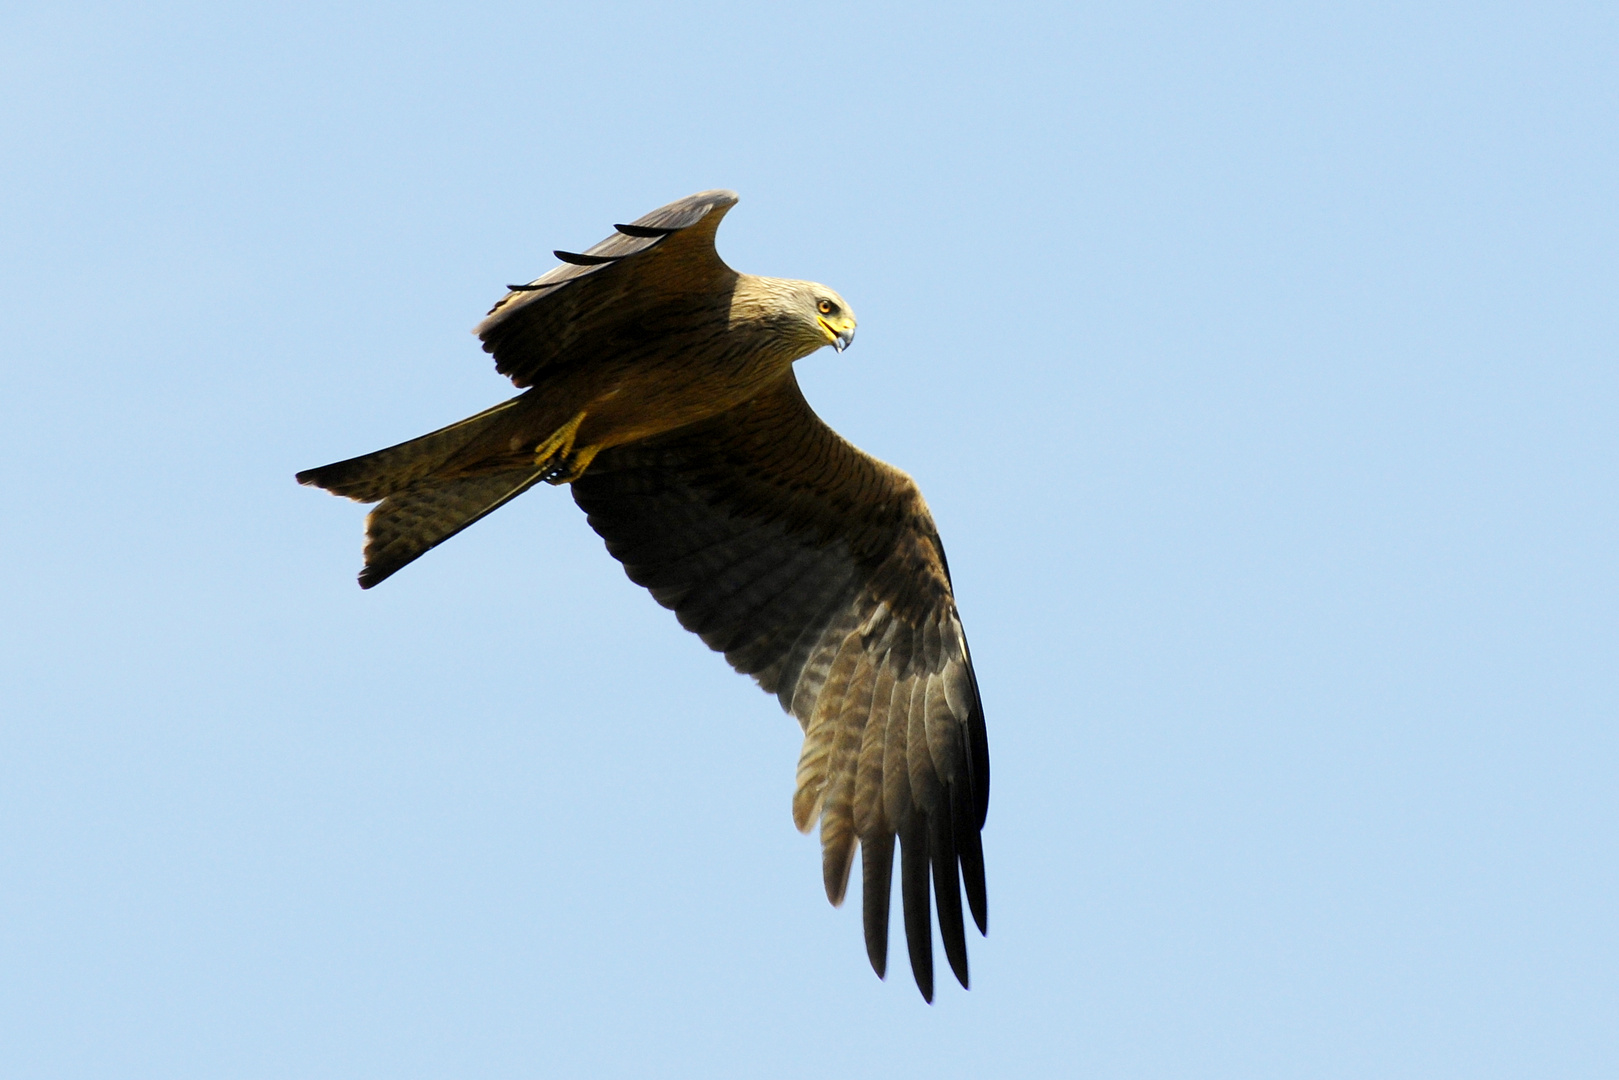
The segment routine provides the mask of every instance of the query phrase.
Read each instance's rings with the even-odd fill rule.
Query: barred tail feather
[[[371,588],[417,558],[532,487],[547,475],[547,468],[530,465],[525,468],[435,482],[430,479],[389,495],[368,515],[364,567],[358,578],[361,588]]]
[[[408,488],[438,471],[459,452],[491,432],[504,418],[503,414],[523,399],[519,396],[429,434],[368,454],[297,473],[295,478],[299,484],[318,487],[360,502],[376,502]]]
[[[511,455],[507,437],[520,414],[511,412],[521,396],[429,434],[369,454],[298,473],[297,481],[363,502],[379,502],[368,517],[361,586],[369,588],[534,485],[547,474],[530,456]]]

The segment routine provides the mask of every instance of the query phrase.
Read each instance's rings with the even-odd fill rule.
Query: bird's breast
[[[646,439],[727,412],[776,384],[789,372],[794,357],[761,335],[736,332],[734,328],[694,328],[696,332],[662,337],[662,348],[626,357],[603,367],[603,378],[593,388],[578,437],[588,445],[615,446]]]

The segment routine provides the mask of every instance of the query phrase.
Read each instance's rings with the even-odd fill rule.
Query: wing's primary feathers
[[[886,967],[889,892],[894,838],[900,842],[902,903],[912,970],[925,997],[932,997],[930,872],[946,956],[963,986],[968,980],[961,888],[981,931],[987,926],[980,832],[987,808],[989,769],[982,708],[937,534],[914,482],[845,442],[812,413],[790,375],[776,391],[720,417],[646,442],[605,451],[573,488],[576,500],[629,574],[737,668],[775,694],[806,731],[794,804],[795,822],[805,830],[820,819],[825,887],[834,904],[842,901],[857,842],[863,851],[864,920],[869,957],[880,975]]]

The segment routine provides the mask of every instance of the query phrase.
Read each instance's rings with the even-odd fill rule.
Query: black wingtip
[[[599,266],[609,264],[617,261],[623,256],[594,255],[570,252],[556,249],[553,253],[558,260],[571,264],[583,266]]]
[[[987,936],[987,895],[981,836],[975,831],[958,838],[960,864],[964,888],[973,919],[981,935]]]
[[[968,906],[980,934],[987,935],[987,901],[981,832],[975,823],[976,817],[971,795],[958,780],[948,786],[954,857],[958,861],[961,885],[967,896]]]
[[[948,815],[938,814],[931,823],[929,842],[935,900],[941,941],[952,972],[964,989],[969,988],[968,961],[956,851],[952,841],[950,821]]]
[[[925,823],[918,823],[921,827],[912,826],[901,839],[901,880],[902,906],[909,957],[917,986],[923,997],[930,1004],[933,999],[932,928],[929,901],[929,867]]]
[[[892,883],[893,836],[886,834],[863,838],[861,842],[863,928],[868,957],[874,971],[879,978],[885,978],[888,949],[888,932]]]
[[[670,228],[629,224],[614,224],[614,230],[631,237],[645,239],[652,239],[665,237],[681,230],[677,228]]]

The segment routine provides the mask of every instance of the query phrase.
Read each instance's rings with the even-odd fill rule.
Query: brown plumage
[[[872,966],[884,974],[894,841],[900,846],[902,908],[912,970],[925,999],[932,999],[930,876],[947,960],[964,987],[968,982],[961,890],[981,933],[987,928],[981,832],[987,808],[989,771],[982,707],[941,544],[920,492],[909,476],[863,453],[833,432],[809,408],[792,373],[792,362],[829,343],[842,350],[852,339],[856,322],[841,297],[822,285],[736,274],[714,252],[714,230],[737,196],[714,190],[689,197],[642,217],[582,254],[557,252],[563,264],[527,286],[514,286],[476,330],[501,371],[526,392],[469,419],[393,448],[298,474],[298,481],[377,505],[368,518],[362,586],[369,587],[538,482],[570,483],[576,501],[629,575],[735,667],[774,694],[805,730],[792,816],[802,831],[820,821],[826,895],[841,904],[857,847],[862,856],[865,937]]]

